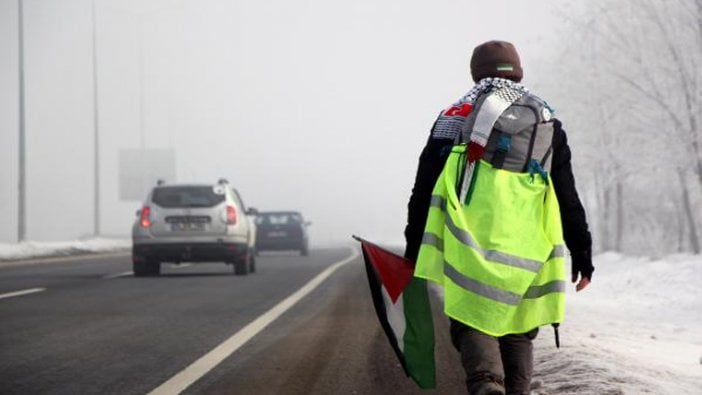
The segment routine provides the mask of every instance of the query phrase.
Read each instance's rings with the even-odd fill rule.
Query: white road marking
[[[179,394],[206,374],[276,319],[292,307],[300,300],[312,291],[339,268],[343,265],[354,260],[360,255],[357,249],[349,247],[352,251],[352,255],[347,258],[332,265],[319,274],[298,290],[256,319],[196,361],[150,392],[149,395],[168,395]]]
[[[31,288],[33,289],[29,289],[18,291],[2,294],[0,294],[0,299],[8,298],[26,295],[39,292],[42,292],[46,290],[46,288]]]
[[[122,277],[129,276],[133,275],[133,271],[127,271],[125,272],[114,274],[104,276],[103,279],[112,279]]]

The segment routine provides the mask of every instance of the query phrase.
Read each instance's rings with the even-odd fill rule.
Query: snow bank
[[[551,328],[543,328],[536,344],[534,380],[542,382],[541,388],[535,391],[538,395],[565,394],[702,394],[702,256],[673,256],[660,260],[626,257],[608,252],[595,258],[596,269],[591,286],[577,294],[569,287],[566,321],[561,327],[561,350],[556,350]]]
[[[131,239],[126,239],[94,238],[90,239],[60,242],[25,242],[12,244],[0,243],[0,261],[19,260],[24,259],[54,256],[63,256],[90,253],[107,252],[128,251],[131,247]]]

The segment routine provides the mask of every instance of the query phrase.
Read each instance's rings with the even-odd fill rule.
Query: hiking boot
[[[474,392],[474,395],[505,395],[505,391],[503,386],[494,382],[490,381],[482,384],[476,392]]]

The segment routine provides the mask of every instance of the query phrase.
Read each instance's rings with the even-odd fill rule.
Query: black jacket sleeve
[[[571,254],[573,269],[573,275],[579,274],[590,279],[594,270],[591,257],[592,241],[586,218],[585,210],[582,205],[577,192],[571,164],[571,152],[567,141],[567,137],[560,121],[554,120],[553,155],[551,174],[555,192],[559,203],[565,242]]]
[[[407,224],[405,230],[406,247],[404,256],[414,262],[416,259],[420,248],[431,199],[431,194],[435,184],[443,168],[453,143],[453,139],[441,138],[435,138],[431,133],[420,156],[413,189],[408,204],[408,211]]]

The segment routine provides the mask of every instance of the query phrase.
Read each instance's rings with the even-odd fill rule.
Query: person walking
[[[503,394],[514,395],[529,394],[533,365],[532,343],[540,326],[553,325],[555,329],[563,321],[566,277],[564,242],[570,252],[572,281],[578,291],[585,289],[592,279],[591,238],[584,209],[578,195],[571,166],[571,152],[564,129],[548,104],[521,84],[523,73],[518,53],[512,43],[494,40],[483,43],[474,48],[470,63],[471,74],[475,85],[466,95],[440,113],[433,126],[420,156],[414,184],[408,205],[405,257],[416,263],[414,276],[438,283],[443,289],[445,314],[449,317],[452,343],[460,353],[469,394]]]

